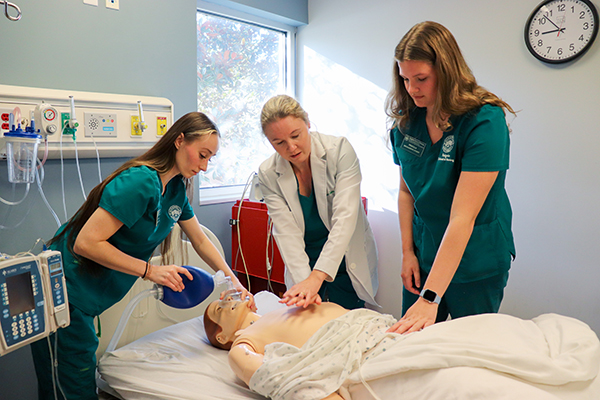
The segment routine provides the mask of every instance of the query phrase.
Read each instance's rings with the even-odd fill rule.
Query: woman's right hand
[[[413,252],[408,254],[403,254],[402,260],[401,277],[405,288],[410,292],[414,294],[419,295],[420,293],[421,281],[419,263],[417,257]]]
[[[323,271],[313,270],[307,279],[295,285],[284,293],[280,301],[278,301],[292,307],[293,305],[306,308],[311,304],[321,304],[322,300],[319,293],[321,286],[327,275]]]
[[[183,267],[175,265],[150,265],[146,277],[149,280],[160,285],[168,287],[174,291],[181,292],[185,287],[183,283],[183,279],[180,274],[184,274],[189,280],[193,280],[193,277],[189,270]]]

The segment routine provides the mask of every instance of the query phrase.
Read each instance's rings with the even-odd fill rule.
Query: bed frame
[[[209,303],[219,298],[219,292],[215,291],[205,300],[195,307],[188,309],[176,309],[168,306],[152,297],[143,298],[133,311],[125,329],[116,347],[120,348],[148,334],[177,323],[202,315],[205,309]],[[100,315],[100,327],[96,327],[101,334],[96,355],[98,361],[104,353],[116,329],[122,314],[128,304],[137,294],[153,287],[154,283],[138,279],[126,296],[119,302]],[[173,263],[177,265],[189,265],[204,269],[214,275],[214,270],[199,257],[188,240],[182,240],[181,251],[177,251],[178,246],[174,246]],[[105,383],[97,373],[97,383],[100,399],[107,399],[120,398],[120,396]],[[224,258],[224,252],[222,246],[214,233],[205,227],[201,226],[205,233]],[[157,255],[150,260],[152,264],[161,264],[161,256]],[[173,230],[173,237],[177,238],[180,234],[180,227],[176,224]]]

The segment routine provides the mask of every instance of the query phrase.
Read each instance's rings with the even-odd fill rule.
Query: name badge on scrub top
[[[410,153],[419,157],[421,157],[426,147],[426,143],[415,138],[407,135],[405,135],[403,140],[401,144],[401,148]]]

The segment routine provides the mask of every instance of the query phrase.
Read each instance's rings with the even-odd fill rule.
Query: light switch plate
[[[98,0],[83,0],[83,3],[86,4],[93,6],[98,6]]]

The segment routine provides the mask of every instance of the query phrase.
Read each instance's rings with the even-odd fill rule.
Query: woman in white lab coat
[[[377,252],[374,237],[363,207],[360,193],[361,175],[359,161],[347,138],[326,135],[316,132],[309,132],[310,124],[308,116],[295,99],[284,95],[271,98],[264,106],[261,115],[262,130],[276,152],[259,167],[260,186],[274,226],[273,233],[285,265],[285,278],[287,289],[281,301],[289,305],[305,306],[323,301],[332,301],[350,309],[363,307],[364,303],[377,304],[374,299],[378,286],[377,263]]]

